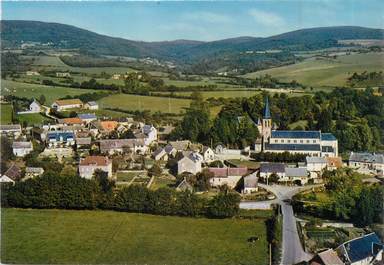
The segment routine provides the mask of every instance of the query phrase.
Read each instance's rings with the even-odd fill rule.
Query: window
[[[313,143],[316,143],[316,140],[313,140]]]
[[[281,143],[284,143],[284,140],[282,138]]]
[[[300,140],[300,143],[303,143],[303,140]]]
[[[289,143],[292,141],[288,140],[286,141]]]
[[[297,140],[294,140],[294,143],[297,143]]]
[[[310,143],[310,141],[308,140],[305,141],[308,143]]]

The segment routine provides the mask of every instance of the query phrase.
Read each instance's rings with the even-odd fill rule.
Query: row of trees
[[[121,211],[147,213],[161,215],[196,216],[205,216],[213,218],[222,218],[231,217],[237,214],[239,209],[240,196],[236,193],[226,191],[218,194],[210,200],[200,197],[193,193],[187,191],[183,192],[177,192],[173,189],[167,188],[161,188],[156,190],[152,190],[140,185],[133,185],[120,189],[116,189],[113,182],[109,181],[105,173],[100,171],[95,173],[95,177],[90,180],[71,175],[58,176],[51,173],[21,182],[17,182],[13,186],[8,184],[2,184],[2,206],[29,208],[49,208],[72,209],[108,209]]]

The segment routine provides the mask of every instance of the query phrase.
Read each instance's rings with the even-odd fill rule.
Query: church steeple
[[[268,142],[270,137],[271,137],[272,126],[272,122],[269,103],[268,97],[266,97],[265,102],[264,111],[263,109],[262,126],[262,132],[261,132],[263,139],[263,145]]]
[[[265,104],[263,112],[263,119],[271,119],[270,109],[269,105],[269,101],[268,97],[266,97],[265,102]]]

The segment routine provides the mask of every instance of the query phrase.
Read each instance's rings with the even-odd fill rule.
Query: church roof
[[[336,140],[336,137],[331,133],[321,133],[321,138],[322,140],[331,141]]]
[[[288,138],[305,139],[309,138],[314,139],[319,139],[321,138],[321,134],[320,131],[293,131],[277,130],[273,130],[271,133],[271,138]]]
[[[265,104],[263,112],[263,118],[266,119],[271,119],[271,115],[270,110],[268,97],[266,97]]]
[[[270,150],[289,151],[320,151],[320,145],[318,144],[267,144],[265,145],[265,149],[266,151]]]

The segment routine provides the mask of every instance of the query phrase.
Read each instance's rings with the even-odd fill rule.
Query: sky
[[[119,37],[133,40],[158,41],[184,39],[208,41],[243,36],[266,37],[298,29],[315,27],[348,25],[378,28],[384,28],[384,0],[314,0],[224,1],[145,1],[141,2],[123,1],[3,1],[1,1],[1,19],[10,20],[30,20],[68,24],[110,36]]]

